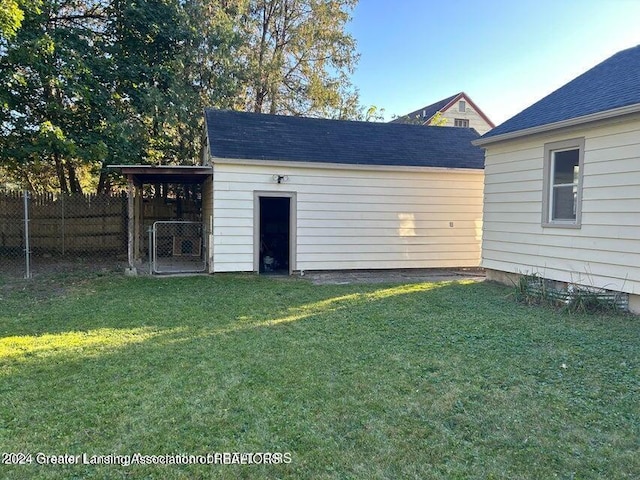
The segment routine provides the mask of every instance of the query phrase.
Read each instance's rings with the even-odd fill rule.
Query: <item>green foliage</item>
[[[362,114],[356,119],[358,120],[370,122],[380,122],[384,121],[384,117],[385,109],[373,105],[366,108],[362,107]]]
[[[448,122],[447,118],[444,117],[441,111],[437,111],[431,119],[429,123],[430,126],[437,126],[442,127],[446,126]]]
[[[15,0],[1,0],[0,5],[0,38],[9,38],[14,37],[24,18],[24,13]]]
[[[356,92],[347,79],[357,61],[354,39],[343,31],[356,0],[135,0],[39,0],[40,3],[3,0],[0,16],[0,27],[4,35],[0,50],[0,168],[12,181],[36,191],[81,192],[85,188],[110,189],[103,167],[107,164],[147,163],[160,164],[195,164],[202,156],[203,107],[213,107],[355,119],[361,111]]]
[[[246,108],[256,112],[277,113],[345,119],[358,117],[357,92],[350,83],[348,75],[352,73],[358,58],[355,52],[355,40],[344,29],[358,0],[252,0],[247,3],[248,9],[241,25],[245,42],[243,50],[248,68],[248,80],[244,91]]]
[[[10,39],[14,37],[21,26],[24,19],[24,10],[27,9],[36,10],[41,2],[38,0],[0,0],[0,41]]]
[[[202,3],[173,0],[43,0],[41,8],[26,11],[22,27],[0,55],[0,123],[1,166],[10,176],[35,191],[53,189],[65,192],[80,192],[92,184],[101,192],[110,188],[102,167],[107,164],[130,163],[195,163],[199,159],[202,127],[202,110],[204,106],[229,106],[236,89],[223,82],[212,83],[222,62],[218,59],[217,45],[222,45],[225,57],[233,58],[233,47],[239,40],[221,13],[222,7],[214,7],[205,29]],[[233,69],[229,68],[227,74],[232,77]]]
[[[81,192],[79,169],[81,165],[88,166],[94,161],[94,147],[102,122],[103,100],[100,95],[102,89],[99,80],[101,56],[96,44],[92,42],[90,25],[81,23],[83,16],[99,15],[98,6],[90,8],[68,0],[63,2],[42,2],[40,9],[27,9],[21,28],[0,57],[0,119],[2,123],[0,138],[3,166],[26,185],[37,191],[50,184],[51,177],[55,178],[54,187],[64,192]]]
[[[612,292],[599,288],[570,284],[563,289],[558,288],[552,281],[547,280],[536,274],[520,275],[514,287],[516,300],[531,305],[546,305],[561,309],[571,313],[621,313],[625,304],[622,300],[623,293],[617,292]]]

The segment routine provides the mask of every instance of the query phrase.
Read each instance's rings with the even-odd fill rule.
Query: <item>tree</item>
[[[245,91],[246,109],[257,112],[341,118],[354,118],[358,112],[357,92],[350,83],[348,75],[352,73],[358,58],[355,52],[355,41],[344,29],[357,0],[251,0],[249,4],[247,14],[242,26],[246,44],[244,51],[246,56],[249,76]]]
[[[39,4],[39,0],[33,0],[27,3],[25,0],[0,0],[0,40],[10,39],[14,37],[21,26],[24,19],[24,12],[25,8],[35,10],[37,10]]]
[[[121,104],[121,113],[135,147],[127,152],[128,158],[117,163],[196,164],[202,156],[203,109],[208,106],[232,108],[235,104],[240,86],[240,71],[237,50],[241,40],[236,27],[240,13],[239,5],[234,1],[204,0],[114,0],[110,10],[110,21],[107,32],[113,43],[107,50],[115,62],[114,91],[126,101]]]
[[[223,29],[216,30],[217,17],[209,20],[205,37],[201,36],[203,5],[194,0],[44,0],[40,11],[26,10],[22,29],[8,41],[5,51],[0,50],[0,157],[4,173],[35,190],[56,190],[74,193],[90,187],[104,192],[110,186],[104,168],[106,164],[129,163],[193,163],[198,159],[202,133],[202,110],[204,105],[218,105],[218,97],[235,98],[238,87],[233,87],[234,82],[218,80],[223,75],[216,45],[225,43],[224,55],[231,55],[233,40],[216,41]],[[227,28],[226,34],[234,37],[238,35]]]
[[[82,192],[81,176],[89,176],[90,163],[100,152],[103,146],[99,139],[102,125],[101,108],[104,93],[99,82],[101,55],[92,39],[99,27],[96,23],[102,14],[103,7],[100,1],[82,2],[71,0],[54,1],[48,0],[41,3],[40,9],[26,9],[22,26],[13,39],[9,40],[0,58],[0,144],[4,168],[35,190],[55,188],[63,192]]]
[[[0,168],[11,180],[37,190],[78,193],[89,188],[102,192],[110,187],[104,167],[109,164],[145,163],[158,164],[194,164],[201,158],[203,145],[203,107],[213,107],[339,118],[358,118],[364,115],[357,93],[348,78],[356,63],[355,40],[343,30],[357,0],[0,0],[0,157]]]

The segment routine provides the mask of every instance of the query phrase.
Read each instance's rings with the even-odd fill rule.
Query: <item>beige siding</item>
[[[536,136],[489,146],[486,153],[483,252],[482,265],[487,268],[515,273],[536,273],[555,280],[573,282],[632,293],[640,293],[640,119],[636,118],[622,123],[608,123],[554,135]],[[542,227],[542,196],[544,143],[585,137],[585,145],[582,214],[582,226],[578,229]]]
[[[465,112],[459,112],[459,101],[457,101],[448,109],[442,112],[442,117],[447,119],[447,126],[453,127],[455,124],[454,122],[456,118],[469,120],[469,127],[475,129],[482,135],[491,129],[491,127],[485,120],[472,106],[464,97],[463,99],[466,103],[466,107]]]
[[[214,167],[214,186],[213,265],[216,272],[253,270],[254,240],[254,192],[296,192],[296,270],[458,267],[479,266],[480,256],[483,176],[481,171],[399,169],[395,170],[329,168],[231,164],[216,163]],[[287,175],[288,181],[279,185],[272,179],[275,173]]]

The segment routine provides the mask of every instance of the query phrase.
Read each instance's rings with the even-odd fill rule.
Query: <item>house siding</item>
[[[448,120],[446,126],[450,127],[454,127],[456,118],[469,120],[469,127],[474,129],[481,135],[491,130],[491,127],[479,113],[477,112],[466,98],[463,97],[457,101],[447,109],[442,112],[442,117]],[[466,102],[466,108],[465,112],[459,112],[459,101],[462,100]]]
[[[279,192],[296,193],[296,270],[333,270],[395,268],[474,267],[480,264],[483,177],[481,170],[408,169],[386,170],[371,168],[346,168],[258,165],[214,163],[213,198],[213,272],[254,271],[254,192]],[[288,176],[288,181],[278,185],[273,179],[275,173]]]
[[[534,136],[487,146],[485,169],[485,195],[483,224],[482,267],[512,273],[534,273],[558,281],[571,282],[635,294],[640,293],[640,119],[636,117],[624,122],[601,124],[560,133]],[[543,172],[544,143],[585,137],[582,201],[582,226],[576,229],[542,227]]]

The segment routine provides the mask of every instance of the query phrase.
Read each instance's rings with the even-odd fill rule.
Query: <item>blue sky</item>
[[[357,41],[360,60],[352,80],[359,90],[362,104],[385,109],[385,118],[390,121],[393,114],[402,115],[461,91],[466,92],[494,123],[499,124],[618,51],[640,44],[640,0],[360,0],[348,29]]]

